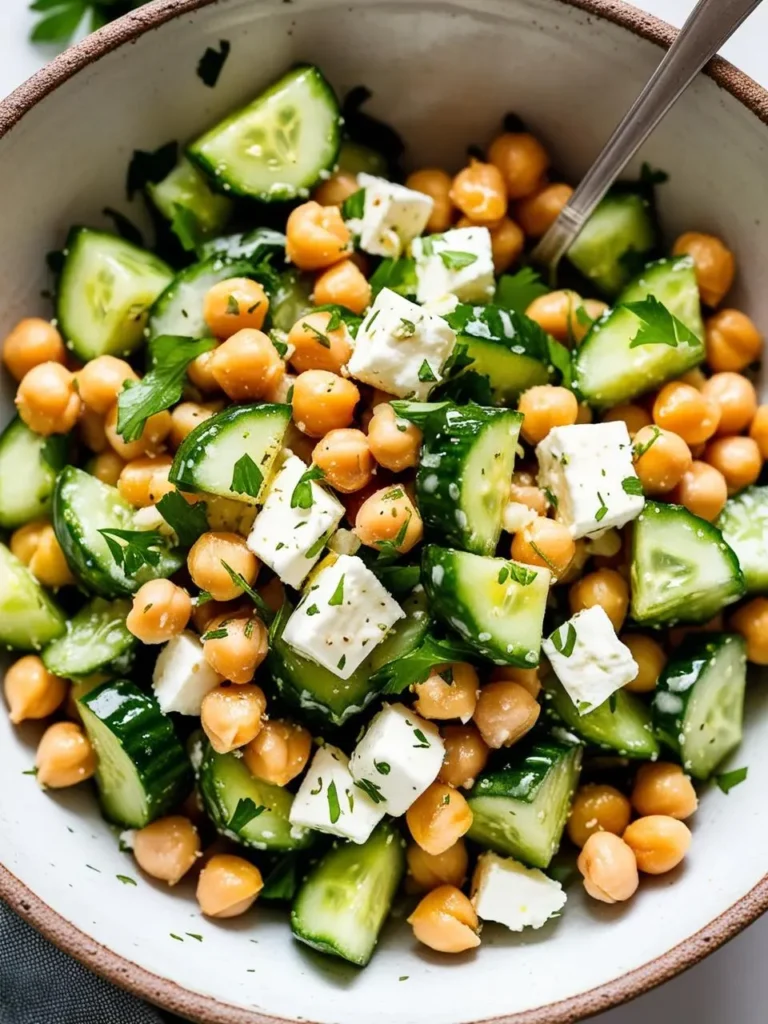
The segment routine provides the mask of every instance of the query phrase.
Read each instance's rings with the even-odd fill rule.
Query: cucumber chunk
[[[148,184],[146,190],[151,201],[163,217],[170,222],[172,229],[186,249],[194,249],[199,242],[216,234],[224,228],[232,213],[233,201],[212,191],[204,174],[183,156],[175,167],[161,182]]]
[[[149,340],[164,335],[198,338],[211,336],[203,315],[203,307],[205,296],[212,286],[224,279],[252,276],[253,268],[251,261],[246,259],[231,261],[221,255],[214,255],[185,269],[173,278],[154,304],[150,313],[148,329]]]
[[[77,679],[107,669],[118,675],[127,672],[132,663],[137,641],[127,628],[125,622],[132,605],[128,600],[107,601],[98,596],[81,609],[67,624],[67,633],[44,648],[42,659],[47,669],[56,675],[70,679]]]
[[[69,437],[62,435],[40,436],[29,429],[17,416],[9,423],[0,436],[0,528],[14,529],[36,518],[43,516],[49,511],[57,473],[63,468],[67,461],[69,446]]]
[[[649,263],[627,286],[617,299],[617,304],[641,301],[651,295],[659,301],[700,339],[704,338],[704,330],[699,292],[692,258],[688,255],[662,259]]]
[[[252,776],[242,759],[233,753],[217,754],[207,742],[202,754],[198,777],[200,794],[207,813],[220,833],[245,846],[263,850],[293,850],[306,848],[313,840],[312,832],[290,824],[289,815],[294,795],[288,790]]]
[[[10,648],[21,650],[38,650],[65,633],[66,625],[64,613],[45,591],[23,563],[4,545],[0,543],[0,643]]]
[[[57,315],[60,327],[76,355],[84,361],[106,354],[125,357],[142,344],[150,307],[171,282],[173,275],[171,268],[156,256],[114,235],[85,228],[72,228],[66,243],[64,264],[59,281],[57,300]]]
[[[360,966],[365,966],[371,958],[405,868],[404,842],[391,822],[382,822],[364,844],[336,843],[311,871],[299,890],[291,912],[291,928],[296,938],[317,950],[342,958]]]
[[[270,305],[270,315],[273,326],[287,334],[298,320],[313,309],[313,303],[311,299],[314,287],[314,282],[311,276],[296,270],[290,269],[280,275],[279,284]]]
[[[745,591],[745,582],[737,556],[724,540],[720,530],[709,522],[695,516],[682,506],[647,501],[642,512],[634,522],[631,570],[631,615],[639,623],[654,625],[706,622],[724,607],[736,601]]]
[[[721,531],[725,541],[734,551],[744,575],[747,593],[768,593],[768,486],[752,486],[728,500],[716,524]]]
[[[185,562],[182,556],[170,549],[164,541],[157,545],[161,557],[156,565],[144,564],[134,577],[127,575],[116,562],[105,539],[99,531],[105,529],[134,530],[135,509],[121,497],[117,489],[102,482],[88,473],[73,466],[67,466],[58,476],[53,501],[53,524],[57,539],[74,574],[87,589],[105,597],[117,597],[135,592],[145,582],[151,579],[169,577]]]
[[[616,751],[623,757],[646,759],[655,759],[659,752],[659,745],[653,731],[650,710],[638,697],[623,689],[617,691],[612,698],[584,715],[580,715],[572,700],[556,677],[552,674],[545,682],[548,710],[574,734],[586,742],[606,750]]]
[[[423,441],[416,481],[417,500],[428,536],[439,542],[484,555],[494,554],[501,533],[503,511],[509,499],[509,490],[518,439],[523,416],[509,410],[473,406],[460,407],[448,405],[427,418],[423,426]]]
[[[82,720],[97,757],[96,781],[103,813],[109,821],[131,828],[141,828],[181,802],[190,791],[193,779],[188,758],[176,735],[170,718],[163,714],[154,698],[130,681],[123,679],[103,683],[77,700]]]
[[[468,838],[499,853],[512,856],[533,867],[547,868],[558,849],[580,773],[583,748],[549,741],[533,745],[523,754],[517,751],[504,754],[501,763],[486,771],[475,783],[468,797],[473,819]]]
[[[686,772],[700,780],[707,780],[721,763],[741,742],[743,725],[746,676],[746,653],[744,640],[739,635],[717,634],[701,634],[687,637],[663,672],[657,684],[653,700],[653,716],[656,732],[664,744],[678,755]]]
[[[212,180],[218,189],[266,202],[291,200],[304,195],[320,180],[323,171],[332,170],[335,165],[340,143],[340,115],[338,103],[331,87],[316,67],[305,64],[292,70],[246,107],[235,112],[190,145],[188,155]]]
[[[656,242],[656,229],[650,203],[645,196],[636,192],[618,191],[609,194],[601,201],[570,248],[567,254],[569,261],[604,294],[609,297],[615,296],[631,277],[629,256],[642,258],[651,252]]]
[[[548,570],[498,558],[489,558],[427,544],[422,556],[422,577],[433,614],[447,626],[459,633],[477,652],[495,663],[531,668],[539,663],[543,622],[549,590],[550,574]]]
[[[229,407],[199,424],[185,439],[176,452],[169,478],[183,491],[200,491],[257,505],[263,498],[275,460],[281,448],[284,435],[291,417],[290,405],[266,404]]]

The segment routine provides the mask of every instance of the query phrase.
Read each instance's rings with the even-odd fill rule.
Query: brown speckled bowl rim
[[[49,907],[8,870],[0,864],[0,897],[51,942],[105,979],[170,1012],[204,1024],[287,1024],[285,1019],[226,1004],[162,978],[101,945]],[[637,997],[691,967],[743,930],[768,909],[768,874],[752,890],[697,933],[650,962],[610,982],[557,1003],[476,1024],[571,1024]],[[0,103],[0,139],[41,100],[67,80],[108,53],[172,19],[210,5],[219,0],[157,0],[96,32],[52,61]],[[668,47],[677,33],[672,26],[619,0],[558,0],[560,2],[612,22],[662,47]],[[768,125],[768,92],[728,62],[715,57],[705,72],[764,123]]]

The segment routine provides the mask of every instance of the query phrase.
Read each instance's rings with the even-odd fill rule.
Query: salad
[[[436,167],[401,173],[402,148],[394,131],[362,112],[359,89],[342,108],[317,67],[302,65],[184,148],[135,153],[128,184],[143,191],[156,223],[156,243],[149,249],[123,216],[117,233],[76,225],[56,259],[55,320],[25,319],[4,339],[4,366],[17,383],[16,416],[0,436],[0,640],[17,656],[3,684],[12,723],[46,719],[34,770],[43,791],[93,781],[100,808],[143,873],[172,885],[193,878],[201,912],[213,920],[247,914],[257,899],[285,906],[297,940],[365,966],[401,886],[412,905],[408,920],[418,941],[447,954],[479,946],[483,921],[536,930],[564,912],[573,860],[589,896],[608,904],[631,899],[644,875],[670,872],[687,856],[699,785],[714,777],[726,793],[748,770],[721,768],[741,739],[747,663],[768,664],[768,486],[758,484],[768,452],[768,406],[759,406],[753,379],[763,338],[745,313],[721,306],[734,278],[734,255],[713,235],[687,232],[665,251],[654,211],[658,172],[616,187],[599,206],[569,253],[557,290],[546,287],[525,254],[555,219],[573,190],[550,179],[547,149],[516,119],[454,175]]]

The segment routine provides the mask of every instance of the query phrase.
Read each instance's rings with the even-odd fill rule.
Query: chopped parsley
[[[339,606],[343,604],[344,596],[344,587],[345,573],[340,578],[336,588],[334,592],[328,600],[328,606]]]
[[[418,378],[420,382],[424,382],[433,383],[437,381],[437,378],[431,368],[426,358],[422,363],[418,371]]]
[[[523,314],[535,299],[547,294],[549,290],[542,281],[540,275],[530,267],[523,267],[517,273],[510,275],[506,274],[501,276],[498,281],[494,302],[501,307]]]
[[[312,604],[306,611],[306,616],[313,616],[319,614],[319,609],[316,604]]]
[[[205,85],[211,88],[215,87],[231,49],[229,41],[220,39],[219,50],[208,46],[197,64],[197,75]]]
[[[222,559],[221,564],[230,577],[233,583],[244,591],[250,598],[258,610],[261,616],[268,622],[275,616],[259,593],[251,587],[243,575],[237,572],[226,562]],[[251,634],[253,630],[253,625],[251,625]]]
[[[553,509],[557,510],[559,504],[557,496],[552,492],[550,488],[546,487],[543,490],[547,500]]]
[[[745,781],[748,774],[748,768],[744,767],[724,773],[715,776],[715,781],[718,787],[723,793],[728,794],[731,789]]]
[[[416,323],[405,318],[400,318],[400,325],[394,332],[396,337],[402,340],[412,337],[416,334]]]
[[[117,874],[116,877],[120,882],[124,884],[133,886],[137,886],[136,880],[129,876],[120,874]]]
[[[263,813],[267,808],[263,805],[256,805],[254,801],[249,797],[245,797],[239,799],[234,812],[228,823],[228,829],[236,833],[240,832],[254,819]]]
[[[331,348],[331,342],[328,336],[304,320],[302,327],[304,331],[312,333],[323,347],[329,349]]]
[[[341,810],[335,780],[328,785],[327,796],[330,821],[332,824],[337,822],[341,815]]]
[[[234,466],[230,489],[236,493],[245,494],[257,499],[263,483],[263,473],[250,456],[246,453],[238,459]]]
[[[697,336],[684,324],[678,319],[654,296],[648,295],[643,301],[627,303],[622,307],[636,316],[640,322],[640,327],[630,343],[629,349],[647,345],[658,344],[676,347],[684,343],[699,348],[701,343]]]
[[[608,512],[608,508],[600,492],[597,492],[597,496],[600,502],[600,506],[595,514],[595,521],[600,522],[606,516]]]
[[[391,770],[391,766],[386,762],[376,762],[374,759],[374,766],[379,774],[385,775],[389,774]]]
[[[624,492],[630,495],[634,495],[643,496],[644,493],[642,484],[640,480],[637,476],[630,476],[622,480],[622,488]]]
[[[346,655],[343,653],[337,664],[337,668],[340,670],[343,670],[346,664]]]
[[[417,728],[414,728],[414,736],[419,742],[413,745],[415,749],[429,748],[430,744],[423,731]]]
[[[533,540],[530,540],[530,545],[532,549],[542,560],[554,575],[557,575],[559,571],[556,565],[550,560]]]
[[[312,481],[320,480],[324,479],[325,473],[320,467],[312,466],[304,472],[298,481],[292,493],[290,503],[290,508],[299,508],[305,510],[309,509],[314,505],[314,500],[311,485]]]
[[[660,429],[654,425],[650,427],[654,434],[647,442],[634,445],[633,450],[634,459],[637,460],[641,458],[656,442],[661,434]]]
[[[228,630],[224,627],[219,627],[219,628],[205,632],[201,638],[202,642],[206,642],[210,640],[223,639],[228,636]]]
[[[462,251],[446,250],[440,250],[439,256],[447,270],[460,270],[476,262],[478,257],[474,254]]]
[[[572,655],[577,639],[577,633],[575,628],[571,622],[568,622],[565,638],[563,636],[561,626],[552,636],[552,643],[555,648],[563,657],[568,658]]]
[[[155,566],[159,564],[164,544],[163,538],[157,531],[134,531],[111,528],[105,528],[98,531],[104,539],[116,564],[123,569],[126,576],[133,577],[144,565]]]
[[[240,308],[239,303],[235,296],[231,294],[228,297],[226,309],[226,315],[231,315],[238,316],[240,312]]]
[[[201,502],[190,504],[179,491],[171,491],[163,496],[156,504],[157,509],[176,535],[182,547],[191,547],[200,536],[209,530],[205,504]]]
[[[342,215],[344,220],[359,220],[363,218],[365,205],[365,189],[361,188],[345,199],[342,205]]]
[[[514,562],[509,562],[500,569],[497,579],[499,584],[504,584],[508,579],[523,586],[527,586],[534,582],[537,576],[536,572],[521,565]]]
[[[384,798],[381,794],[380,787],[368,780],[363,779],[355,782],[355,786],[362,790],[376,804],[384,802]]]
[[[323,786],[323,782],[322,777],[318,777],[318,781],[317,786],[315,789],[310,790],[310,795],[318,795],[322,790]]]

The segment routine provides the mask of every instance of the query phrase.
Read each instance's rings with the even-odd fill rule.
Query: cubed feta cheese
[[[349,758],[336,747],[326,744],[317,751],[295,796],[289,816],[290,824],[304,827],[337,836],[359,844],[365,842],[385,813],[386,809],[382,801],[378,803],[367,794],[366,790],[357,786],[349,770]]]
[[[364,212],[359,224],[360,248],[369,253],[385,257],[398,258],[411,241],[423,232],[432,212],[434,201],[430,196],[384,179],[360,172],[357,179],[360,189],[365,189]]]
[[[353,377],[398,397],[425,400],[435,385],[442,379],[441,372],[455,345],[456,336],[445,320],[424,310],[419,306],[387,288],[381,290],[358,332],[353,353],[348,365],[348,371]]]
[[[599,604],[578,613],[564,623],[542,642],[542,648],[555,672],[580,714],[585,714],[602,704],[614,693],[637,676],[638,667],[629,648],[619,640],[605,611]]]
[[[282,639],[300,653],[324,667],[342,679],[348,679],[362,662],[384,638],[395,623],[405,615],[402,609],[358,556],[341,555],[328,567],[321,567],[305,589],[301,600],[285,626]]]
[[[444,757],[444,745],[436,726],[418,716],[402,704],[387,705],[375,715],[351,756],[350,769],[354,778],[383,797],[387,813],[395,816],[402,815],[438,776]]]
[[[626,425],[622,420],[595,424],[579,424],[553,428],[535,450],[539,464],[538,483],[555,497],[555,517],[570,528],[572,536],[576,539],[612,528],[620,528],[640,514],[644,505],[642,487],[633,465],[633,449]]]
[[[485,227],[471,227],[450,230],[441,235],[432,235],[413,240],[412,251],[416,263],[417,285],[417,300],[421,303],[434,302],[451,293],[464,303],[484,303],[492,299],[495,289],[495,283],[490,231]]]
[[[203,698],[223,680],[209,665],[204,656],[202,643],[194,633],[185,631],[170,639],[162,649],[155,663],[152,682],[155,695],[163,712],[174,712],[186,715],[199,715]]]
[[[484,852],[479,856],[473,879],[473,894],[472,899],[477,915],[481,920],[497,922],[504,925],[512,931],[521,932],[525,927],[540,928],[565,905],[567,898],[560,883],[550,878],[539,869],[531,869],[512,858],[504,858],[492,852]]]
[[[285,583],[298,589],[320,556],[326,541],[344,515],[344,508],[336,497],[314,480],[307,483],[311,504],[308,508],[291,507],[292,496],[307,467],[301,459],[289,453],[270,484],[264,504],[257,516],[247,540],[248,547]]]

